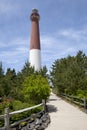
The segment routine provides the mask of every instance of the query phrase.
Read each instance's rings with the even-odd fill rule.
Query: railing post
[[[6,130],[10,130],[9,117],[9,108],[5,108],[5,113],[4,117],[5,123],[5,128]]]
[[[45,100],[42,100],[43,105],[43,109],[46,114],[46,105]]]
[[[84,112],[87,113],[87,102],[85,96],[84,99]]]

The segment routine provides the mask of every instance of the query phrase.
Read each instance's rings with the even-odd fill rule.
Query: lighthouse
[[[40,16],[37,9],[33,9],[31,15],[30,14],[31,25],[31,29],[30,44],[30,64],[33,68],[34,66],[35,71],[40,71],[41,67],[41,53],[40,40],[39,25]]]

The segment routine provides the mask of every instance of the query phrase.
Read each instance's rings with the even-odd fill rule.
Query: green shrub
[[[50,87],[48,82],[46,78],[45,78],[40,75],[34,75],[27,77],[24,81],[22,91],[21,89],[21,94],[23,98],[21,99],[24,99],[25,102],[33,103],[32,102],[37,104],[42,102],[42,99],[48,100],[46,99],[49,97],[50,93]]]
[[[80,90],[77,90],[77,95],[79,98],[83,98],[86,97],[87,99],[87,91],[82,90],[78,89]]]

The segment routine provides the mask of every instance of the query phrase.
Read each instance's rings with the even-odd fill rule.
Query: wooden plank
[[[13,115],[21,113],[26,111],[31,110],[43,105],[43,103],[39,104],[35,106],[23,109],[9,113],[9,115]]]
[[[5,114],[4,118],[5,122],[5,126],[6,130],[10,130],[9,123],[9,108],[5,108]]]

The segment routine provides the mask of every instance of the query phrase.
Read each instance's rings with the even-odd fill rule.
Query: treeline
[[[10,69],[9,67],[5,73],[2,64],[1,62],[0,64],[0,114],[1,116],[4,112],[4,109],[8,107],[11,110],[9,111],[14,111],[29,107],[33,106],[42,102],[42,99],[45,99],[46,101],[50,94],[50,87],[48,81],[47,69],[45,65],[39,72],[34,71],[34,68],[31,67],[29,63],[30,62],[26,62],[23,68],[20,72],[16,73],[15,69]],[[15,115],[14,117],[13,115],[10,121],[12,121],[9,123],[14,123],[14,122],[24,118],[28,117],[33,113],[35,113],[42,110],[44,108],[40,107],[39,107],[31,111]],[[4,124],[4,122],[1,118],[0,120],[0,126],[1,128]]]
[[[53,89],[57,92],[57,94],[65,93],[70,95],[74,95],[79,97],[83,97],[86,96],[87,98],[87,58],[86,54],[81,51],[79,51],[76,56],[68,56],[68,57],[55,60],[51,68],[51,70],[49,75],[48,77],[46,65],[43,67],[40,72],[36,72],[33,70],[35,69],[30,66],[29,62],[26,62],[21,71],[16,73],[15,69],[10,69],[9,67],[5,73],[2,64],[1,62],[0,64],[0,102],[4,102],[1,100],[11,99],[15,101],[16,99],[16,102],[17,106],[20,104],[26,103],[36,104],[40,102],[41,102],[42,98],[47,99],[50,94],[50,87],[48,82],[50,77],[51,82],[54,87]],[[2,107],[2,104],[0,104],[0,107]],[[22,102],[20,103],[19,102],[19,101]],[[19,103],[17,104],[17,101]],[[4,107],[6,107],[5,104]],[[26,106],[25,104],[24,106]],[[21,105],[19,106],[20,107]]]
[[[20,72],[16,73],[15,69],[10,69],[9,67],[5,73],[2,64],[1,62],[0,64],[0,114],[2,114],[4,109],[4,108],[8,107],[12,110],[11,111],[20,109],[28,107],[42,102],[42,99],[46,99],[45,100],[49,97],[50,93],[50,87],[48,81],[47,69],[45,65],[39,72],[34,71],[34,68],[31,67],[29,63],[30,62],[26,62],[23,68]]]
[[[0,97],[4,96],[5,97],[12,97],[16,99],[17,98],[18,100],[19,93],[18,93],[21,88],[22,90],[22,85],[25,79],[29,76],[34,75],[32,74],[37,75],[42,75],[43,77],[47,77],[47,70],[46,66],[43,67],[40,72],[36,72],[35,73],[34,68],[32,68],[28,62],[26,62],[23,68],[20,72],[16,73],[15,69],[10,69],[9,67],[5,73],[4,74],[4,70],[1,62],[0,65]]]
[[[56,94],[60,94],[65,93],[70,95],[74,95],[80,97],[85,97],[83,96],[87,97],[87,56],[81,51],[79,51],[76,56],[69,56],[65,58],[60,59],[60,60],[58,59],[54,62],[51,68],[50,74],[50,78],[52,83],[54,87],[53,89],[58,93]]]

